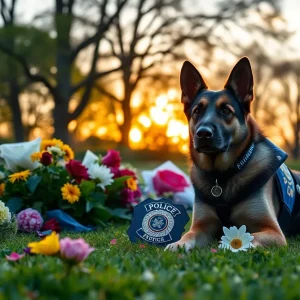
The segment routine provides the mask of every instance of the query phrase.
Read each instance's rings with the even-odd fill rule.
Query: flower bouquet
[[[13,144],[5,144],[0,146],[0,157],[4,160],[4,164],[0,165],[0,197],[9,208],[12,213],[19,213],[29,208],[39,212],[49,218],[74,219],[82,224],[94,226],[105,223],[113,219],[130,219],[132,206],[139,202],[141,195],[135,171],[121,165],[121,158],[118,151],[109,150],[104,157],[98,156],[90,151],[87,152],[82,162],[74,159],[74,151],[67,145],[58,139],[46,140],[37,139],[29,142]],[[39,219],[31,210],[21,216],[24,220],[33,218],[36,224]]]

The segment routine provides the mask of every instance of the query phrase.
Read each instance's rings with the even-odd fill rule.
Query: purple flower
[[[73,240],[67,237],[68,238],[61,239],[60,242],[60,254],[62,258],[71,263],[75,264],[79,263],[83,261],[88,257],[90,253],[94,251],[95,249],[91,247],[90,246],[89,244],[85,242],[85,240],[81,238]]]
[[[27,255],[33,255],[33,252],[32,254],[29,247],[27,247],[23,249],[23,252]]]
[[[38,231],[42,227],[43,221],[42,217],[38,211],[30,208],[28,208],[18,213],[17,216],[18,228],[20,231],[29,232],[34,232]]]
[[[19,254],[15,252],[13,252],[9,255],[10,256],[6,255],[6,259],[10,261],[17,261],[24,257],[26,255],[24,254]]]

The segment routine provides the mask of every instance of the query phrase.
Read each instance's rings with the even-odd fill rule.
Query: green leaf
[[[107,200],[107,195],[102,192],[94,192],[90,195],[89,199],[96,203],[98,203],[104,205],[106,198]]]
[[[86,204],[86,211],[87,213],[91,211],[92,208],[94,208],[94,202],[87,201]]]
[[[124,177],[120,177],[113,180],[115,181],[110,185],[106,187],[106,188],[108,192],[120,189],[124,187],[124,184],[128,179],[134,177],[132,176],[122,176]]]
[[[115,208],[117,209],[112,209],[111,212],[113,216],[118,218],[128,220],[132,220],[132,215],[127,213],[131,212],[128,210],[130,209],[119,208]]]
[[[11,198],[7,201],[6,205],[12,213],[16,213],[17,212],[22,208],[23,204],[23,199],[18,197],[13,197]]]
[[[37,211],[42,212],[42,208],[44,204],[44,203],[40,201],[36,201],[36,203],[35,201],[32,207],[34,209],[39,210]]]
[[[95,183],[93,181],[89,181],[83,180],[82,182],[81,180],[80,187],[81,193],[83,197],[87,198],[95,189]]]
[[[31,193],[34,193],[37,187],[41,180],[41,176],[35,175],[32,176],[27,180],[26,185],[28,189]]]
[[[99,219],[99,223],[100,225],[102,221],[103,222],[108,221],[112,216],[111,210],[110,209],[99,204],[98,203],[97,207],[93,207],[92,216],[93,216],[93,220],[97,222],[97,219]]]

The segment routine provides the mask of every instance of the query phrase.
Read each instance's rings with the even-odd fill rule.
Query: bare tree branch
[[[85,86],[90,80],[94,81],[112,73],[116,72],[121,70],[121,67],[116,67],[118,68],[111,69],[106,71],[100,72],[95,73],[91,78],[88,78],[88,76],[80,82],[78,84],[74,85],[71,91],[71,95],[72,95],[80,89],[85,87]]]
[[[111,99],[117,102],[121,103],[123,102],[114,95],[103,88],[100,84],[96,84],[95,87],[100,93],[104,95],[109,97]]]
[[[105,24],[101,24],[101,22],[102,18],[101,18],[99,26],[95,34],[92,36],[83,41],[72,51],[71,56],[71,60],[72,62],[76,58],[80,51],[81,51],[90,45],[96,42],[102,38],[104,34],[115,20],[116,18],[127,1],[128,0],[122,0],[117,8],[115,12],[108,20]]]
[[[14,52],[10,49],[8,48],[4,45],[0,43],[0,51],[13,58],[21,65],[24,71],[24,72],[29,79],[34,82],[40,82],[44,84],[54,96],[56,94],[56,90],[54,86],[43,76],[39,74],[33,74],[30,70],[30,68],[25,58],[22,56]]]
[[[5,1],[3,0],[1,0],[0,5],[1,3],[1,15],[3,20],[5,24],[8,23],[8,20],[5,15],[6,5]]]

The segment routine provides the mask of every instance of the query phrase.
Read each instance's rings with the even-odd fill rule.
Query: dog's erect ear
[[[180,82],[182,93],[182,97],[181,102],[185,104],[191,104],[198,92],[203,89],[207,89],[207,86],[202,77],[195,67],[188,61],[185,61],[182,67],[180,77]]]
[[[240,59],[231,72],[227,81],[224,87],[234,93],[235,95],[240,101],[246,111],[250,113],[250,105],[253,98],[253,76],[249,59],[246,56]]]

